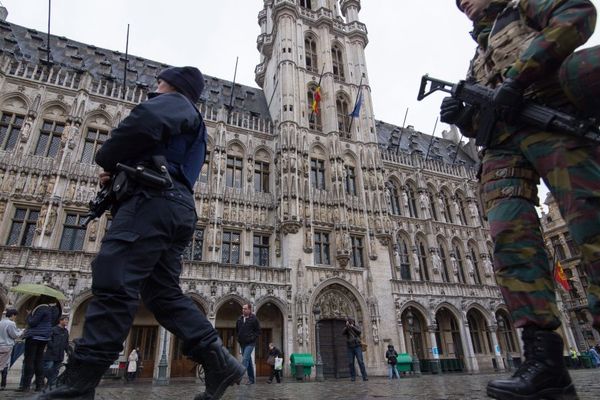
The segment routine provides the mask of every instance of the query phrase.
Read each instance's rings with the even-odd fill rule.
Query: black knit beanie
[[[202,73],[197,68],[189,66],[183,67],[172,67],[164,70],[156,77],[165,81],[175,88],[179,92],[189,98],[193,103],[197,103],[204,88],[204,79]]]

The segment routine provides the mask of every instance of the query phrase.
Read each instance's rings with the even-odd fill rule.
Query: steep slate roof
[[[422,133],[415,130],[410,125],[404,128],[376,120],[376,128],[380,147],[393,153],[406,154],[418,154],[428,158],[426,160],[435,160],[451,164],[462,165],[473,167],[478,163],[463,151],[459,151],[458,155],[456,155],[457,145],[453,142],[447,139]]]
[[[122,82],[125,63],[125,54],[118,51],[105,49],[79,42],[60,36],[50,35],[51,60],[52,64],[80,71],[87,71],[95,77]],[[456,145],[445,139],[435,137],[432,142],[432,137],[409,128],[403,128],[380,121],[375,121],[380,148],[398,152],[397,139],[400,138],[400,153],[428,155],[428,159],[451,163],[455,160]],[[7,53],[18,59],[34,64],[45,62],[47,56],[46,45],[47,37],[45,33],[0,20],[0,35],[2,39],[0,53]],[[254,117],[271,120],[264,92],[261,89],[235,83],[234,110],[242,110],[249,113]],[[129,84],[153,87],[159,72],[171,65],[128,54],[127,80]],[[205,75],[205,89],[200,101],[216,108],[229,104],[233,82]],[[474,167],[475,161],[464,153],[460,152],[455,163]]]
[[[52,63],[76,70],[87,71],[96,77],[123,82],[125,56],[122,52],[100,48],[93,45],[74,41],[67,38],[51,35],[50,40],[51,54],[50,59]],[[45,33],[0,20],[0,35],[3,39],[1,44],[0,52],[9,53],[19,60],[24,60],[31,63],[45,62],[47,57],[46,46],[47,37]],[[264,92],[260,89],[236,83],[234,98],[234,110],[242,109],[258,118],[270,119]],[[160,71],[170,65],[129,54],[128,58],[127,79],[129,84],[137,84],[152,87],[156,81],[156,77]],[[229,105],[233,82],[205,75],[205,89],[200,101],[218,108],[223,105]]]

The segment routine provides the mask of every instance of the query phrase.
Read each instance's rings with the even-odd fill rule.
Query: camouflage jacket
[[[493,0],[481,19],[475,22],[472,35],[478,44],[475,56],[472,61],[467,79],[493,88],[507,78],[512,78],[527,88],[525,96],[541,103],[556,107],[566,106],[567,101],[558,84],[557,71],[564,59],[578,47],[586,42],[593,33],[596,21],[596,10],[590,0]],[[502,141],[511,133],[524,127],[510,126],[500,122],[497,126],[496,141]],[[476,114],[470,126],[460,126],[466,136],[472,137],[478,126],[478,119]],[[482,63],[488,63],[484,68],[480,67]]]

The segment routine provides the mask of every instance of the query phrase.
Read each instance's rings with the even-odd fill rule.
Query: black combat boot
[[[557,333],[547,330],[538,330],[526,327],[523,332],[522,337],[524,344],[524,362],[518,369],[511,378],[490,381],[487,386],[487,395],[493,398],[503,400],[536,400],[540,399],[563,400],[578,400],[576,391],[564,363],[563,354],[563,340]]]
[[[206,387],[204,392],[196,396],[193,400],[219,400],[229,386],[240,382],[246,370],[229,352],[223,345],[220,339],[218,338],[210,344],[202,347],[199,346],[193,349],[190,355],[193,360],[202,364],[205,374],[205,383]]]
[[[93,400],[95,396],[95,389],[109,365],[88,364],[75,360],[70,360],[66,366],[66,370],[58,377],[56,387],[30,398],[30,400],[70,399],[77,400]]]

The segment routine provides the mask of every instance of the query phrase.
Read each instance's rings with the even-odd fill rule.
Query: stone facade
[[[346,317],[353,317],[362,328],[368,347],[365,357],[370,374],[384,374],[386,344],[394,344],[399,351],[418,355],[423,371],[477,371],[503,367],[506,353],[519,357],[519,344],[493,277],[490,253],[493,246],[477,200],[476,163],[468,147],[458,148],[458,138],[450,132],[441,139],[374,120],[364,49],[368,42],[366,26],[359,21],[360,0],[265,0],[259,15],[260,34],[257,43],[261,58],[255,72],[260,90],[209,77],[199,107],[208,125],[210,155],[195,189],[199,219],[196,234],[186,253],[181,285],[217,327],[230,351],[238,351],[233,330],[243,302],[253,304],[264,329],[256,354],[258,373],[265,373],[265,345],[272,341],[286,353],[320,353],[326,377],[346,377],[345,344],[339,328]],[[71,337],[80,334],[90,293],[90,264],[111,221],[108,214],[81,230],[78,225],[96,191],[99,169],[93,162],[93,154],[134,105],[143,100],[163,64],[131,55],[127,63],[127,80],[123,82],[125,60],[120,53],[52,36],[49,57],[41,33],[1,20],[0,27],[5,37],[0,60],[0,301],[25,311],[35,299],[9,292],[10,287],[27,282],[45,282],[68,295],[62,309],[71,315]],[[157,376],[159,358],[167,358],[171,376],[188,376],[191,364],[181,355],[179,343],[141,306],[125,349],[141,344],[145,377]],[[317,85],[322,93],[317,112],[311,111]],[[359,98],[361,105],[355,118],[348,117]]]

